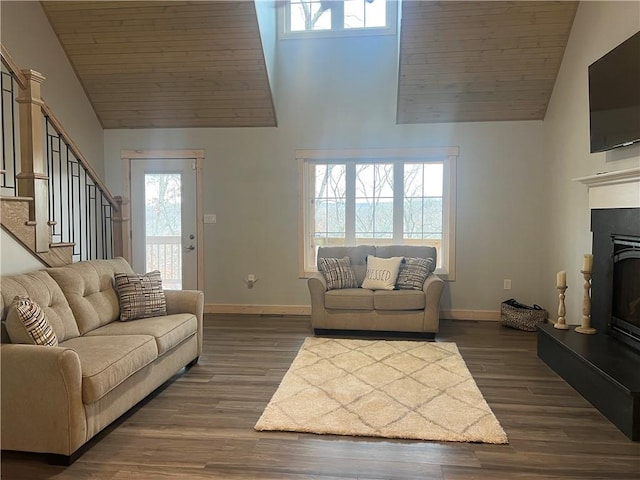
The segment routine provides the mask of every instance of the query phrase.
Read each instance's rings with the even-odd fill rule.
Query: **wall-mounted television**
[[[638,32],[588,67],[589,83],[590,140],[590,149],[592,153],[605,151],[618,147],[629,145],[634,142],[640,141],[640,32]]]

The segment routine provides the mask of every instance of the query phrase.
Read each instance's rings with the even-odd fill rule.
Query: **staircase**
[[[126,203],[119,197],[113,197],[41,96],[40,87],[46,77],[32,70],[20,70],[4,47],[0,45],[2,60],[2,155],[0,169],[0,226],[30,252],[48,267],[63,266],[75,261],[128,256],[123,250],[125,229],[128,233]]]

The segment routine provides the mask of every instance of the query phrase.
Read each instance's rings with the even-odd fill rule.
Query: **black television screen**
[[[589,77],[590,140],[591,153],[601,152],[632,143],[640,140],[640,31],[588,67]]]

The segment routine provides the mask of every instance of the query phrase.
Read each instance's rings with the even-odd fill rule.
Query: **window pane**
[[[146,173],[145,178],[145,207],[146,271],[160,270],[165,289],[182,289],[181,219],[181,174],[152,174]]]
[[[345,165],[319,164],[313,166],[315,175],[314,217],[312,224],[314,229],[314,246],[323,245],[344,245],[345,231],[345,212],[346,196],[345,179],[346,169]]]
[[[321,10],[321,1],[291,1],[290,8],[291,29],[292,33],[298,31],[325,30],[331,29],[331,8],[327,9]]]
[[[356,223],[355,227],[357,239],[393,238],[393,164],[360,164],[356,166],[356,187],[355,204]]]
[[[403,237],[407,242],[435,246],[438,251],[438,266],[442,266],[442,255],[441,246],[443,234],[443,172],[444,164],[440,162],[434,163],[408,163],[404,165]]]
[[[376,0],[371,3],[365,1],[365,27],[383,27],[387,26],[387,21],[386,14],[387,4],[386,0]]]
[[[370,2],[363,0],[345,0],[344,5],[344,29],[354,28],[377,27],[386,27],[386,0],[377,0]]]

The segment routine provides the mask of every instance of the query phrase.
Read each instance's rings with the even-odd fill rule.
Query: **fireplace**
[[[630,169],[575,179],[588,186],[591,221],[593,263],[591,293],[591,324],[598,332],[594,335],[585,335],[571,330],[559,330],[545,324],[540,326],[538,332],[538,356],[580,393],[625,434],[632,440],[640,441],[640,329],[640,166]]]
[[[591,229],[593,233],[593,248],[594,262],[592,284],[592,324],[599,332],[610,335],[640,352],[640,208],[615,208],[613,209],[592,209],[591,214]]]
[[[613,245],[613,258],[612,305],[611,320],[609,325],[612,335],[636,349],[640,350],[640,236],[620,236],[614,235],[612,239]]]

